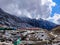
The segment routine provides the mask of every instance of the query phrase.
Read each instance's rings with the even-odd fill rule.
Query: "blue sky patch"
[[[54,0],[52,1],[56,3],[56,6],[54,7],[52,7],[52,12],[51,17],[54,16],[54,13],[60,14],[60,0]]]

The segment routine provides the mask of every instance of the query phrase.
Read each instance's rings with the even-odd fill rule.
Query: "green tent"
[[[21,39],[20,38],[14,41],[14,45],[20,45],[21,43]]]
[[[21,39],[19,39],[21,38],[17,39],[17,45],[21,44]]]

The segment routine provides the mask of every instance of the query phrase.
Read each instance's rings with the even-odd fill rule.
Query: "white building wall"
[[[44,39],[42,40],[48,39],[48,34],[44,32],[39,32],[41,33],[36,33],[36,36],[34,36],[39,38],[40,39]]]

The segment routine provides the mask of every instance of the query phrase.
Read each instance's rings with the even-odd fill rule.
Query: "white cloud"
[[[8,2],[8,0],[0,0],[2,3],[1,3],[0,6],[2,9],[5,10],[6,12],[16,15],[16,16],[26,16],[31,18],[36,18],[37,20],[38,18],[44,18],[45,19],[48,18],[50,15],[52,10],[52,6],[54,6],[57,5],[52,0],[9,0],[10,2]],[[1,4],[3,4],[3,6],[1,6]],[[5,1],[5,2],[4,1]],[[4,2],[4,3],[3,3]],[[7,2],[8,2],[8,3]],[[4,4],[5,4],[5,5]],[[26,12],[25,12],[26,11]],[[25,14],[24,14],[25,13]]]
[[[51,0],[0,0],[0,7],[5,11],[11,14],[18,16],[25,16],[30,18],[34,18],[38,19],[41,18],[45,20],[48,20],[57,24],[60,24],[59,21],[60,23],[60,14],[56,14],[56,12],[53,17],[50,17],[50,15],[52,11],[52,6],[56,6],[57,4]]]
[[[46,19],[57,24],[60,24],[60,14],[56,14],[56,12],[53,17],[50,17]]]

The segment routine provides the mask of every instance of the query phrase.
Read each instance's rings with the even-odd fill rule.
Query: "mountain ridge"
[[[27,28],[36,27],[44,29],[50,30],[55,27],[57,26],[57,25],[51,22],[41,19],[37,20],[35,19],[31,19],[27,17],[18,17],[7,13],[0,8],[0,24],[2,24],[6,25],[10,27],[21,28]]]

